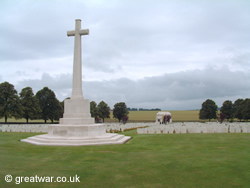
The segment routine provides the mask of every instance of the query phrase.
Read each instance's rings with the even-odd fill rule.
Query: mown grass
[[[127,143],[122,145],[89,146],[73,147],[37,146],[18,141],[29,136],[37,135],[34,133],[0,133],[0,187],[14,187],[15,181],[7,184],[4,180],[5,174],[11,174],[14,178],[17,176],[63,176],[67,177],[76,175],[80,176],[80,183],[26,183],[24,182],[19,184],[20,187],[98,187],[227,187],[250,187],[250,169],[250,149],[249,144],[250,138],[250,134],[198,134],[146,135],[137,135],[135,131],[129,131],[124,133],[134,138]]]

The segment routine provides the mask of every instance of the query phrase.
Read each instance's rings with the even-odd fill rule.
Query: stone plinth
[[[105,126],[100,124],[82,125],[63,125],[59,124],[61,125],[50,125],[48,129],[48,135],[53,136],[73,137],[83,137],[100,136],[106,134],[106,130]]]
[[[74,137],[58,136],[50,136],[49,134],[41,135],[30,137],[26,139],[20,141],[25,142],[36,145],[56,146],[78,146],[93,145],[97,145],[116,144],[123,144],[127,142],[127,141],[131,139],[131,137],[126,136],[117,134],[107,133],[101,136],[80,137],[72,136]]]
[[[60,119],[60,125],[83,125],[94,124],[94,118],[91,118],[90,109],[90,104],[89,100],[81,98],[77,98],[75,99],[66,99],[64,102],[64,113],[63,118]]]

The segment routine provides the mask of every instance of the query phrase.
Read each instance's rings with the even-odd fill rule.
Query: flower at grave
[[[175,130],[173,130],[173,133],[175,133]]]

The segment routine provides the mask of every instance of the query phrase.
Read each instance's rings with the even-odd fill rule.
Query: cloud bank
[[[126,102],[127,106],[139,108],[159,108],[167,110],[173,110],[184,109],[188,110],[193,109],[199,109],[202,103],[209,98],[214,100],[220,107],[225,100],[232,100],[233,102],[239,98],[247,98],[250,91],[249,87],[250,83],[250,75],[240,71],[233,72],[228,69],[216,69],[209,67],[203,70],[198,70],[186,71],[175,73],[166,74],[161,76],[147,77],[135,81],[127,78],[122,78],[113,80],[95,81],[83,81],[83,89],[84,97],[92,101],[99,102],[103,100],[112,108],[115,103],[120,102]],[[36,92],[45,86],[47,86],[56,92],[57,96],[62,100],[67,97],[71,97],[72,75],[60,75],[56,77],[52,77],[48,74],[44,74],[41,80],[27,80],[19,82],[17,86],[20,89],[30,85]]]
[[[214,99],[219,107],[224,100],[235,100],[239,98],[249,98],[250,66],[250,19],[250,1],[241,0],[213,1],[186,1],[182,0],[172,1],[154,0],[156,1],[142,0],[129,1],[115,0],[105,1],[100,0],[72,1],[61,1],[1,0],[0,5],[1,26],[0,35],[0,62],[1,66],[0,77],[1,82],[7,81],[15,85],[19,92],[24,87],[31,86],[35,92],[46,86],[54,90],[60,100],[71,96],[74,37],[67,37],[66,32],[74,29],[75,19],[82,19],[82,28],[89,28],[90,35],[82,37],[83,85],[84,97],[97,102],[104,100],[112,107],[114,103],[124,101],[129,107],[156,108],[173,110],[178,109],[199,109],[202,103],[208,98]]]

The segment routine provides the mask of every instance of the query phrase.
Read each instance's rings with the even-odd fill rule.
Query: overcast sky
[[[207,99],[213,99],[220,108],[225,99],[234,101],[239,98],[250,98],[250,0],[105,0],[36,0],[0,0],[0,83],[7,81],[15,86],[18,92],[28,86],[33,88],[34,93],[46,86],[53,90],[60,101],[71,96],[73,64],[73,57],[74,37],[67,37],[67,31],[75,29],[75,19],[82,19],[82,29],[89,29],[90,33],[82,37],[83,94],[85,98],[98,103],[103,100],[112,108],[116,102],[125,102],[130,108],[160,108],[166,110],[177,110],[200,109],[203,102]]]

